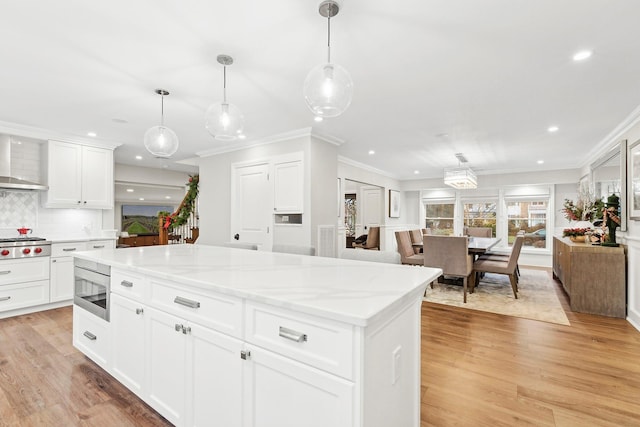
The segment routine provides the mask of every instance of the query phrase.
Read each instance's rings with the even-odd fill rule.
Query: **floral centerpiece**
[[[587,232],[591,231],[591,229],[587,228],[565,228],[563,231],[563,237],[569,237],[584,236]]]

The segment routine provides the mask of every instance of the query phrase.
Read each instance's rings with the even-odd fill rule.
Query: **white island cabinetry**
[[[129,248],[100,252],[100,258],[84,251],[76,256],[111,265],[110,360],[102,366],[176,426],[214,425],[246,427],[280,427],[317,426],[348,427],[419,426],[420,364],[420,305],[424,287],[440,273],[437,269],[417,269],[408,267],[196,245],[173,245],[166,247]],[[368,270],[376,270],[367,283],[353,283]]]

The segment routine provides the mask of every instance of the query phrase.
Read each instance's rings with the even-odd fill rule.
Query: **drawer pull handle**
[[[242,360],[249,360],[251,356],[251,352],[248,350],[243,350],[240,352],[240,356]]]
[[[130,288],[133,287],[133,283],[129,281],[123,280],[122,279],[121,284],[120,282],[121,286]]]
[[[188,299],[178,296],[176,296],[174,300],[174,304],[175,303],[192,308],[199,308],[200,306],[200,302]]]
[[[175,331],[179,332],[183,330],[183,325],[181,324],[175,324]]]
[[[97,336],[88,331],[86,331],[82,334],[90,340],[95,341],[93,340],[97,340]]]
[[[7,296],[6,297],[2,297],[1,296],[0,301],[6,301],[11,299],[11,296]]]
[[[307,340],[307,335],[303,333],[280,326],[279,329],[279,336],[296,342],[306,342]]]
[[[136,308],[136,314],[139,315],[143,314],[144,313],[144,309],[142,308]]]
[[[73,247],[75,248],[63,248],[62,250],[66,252],[74,251],[78,248]]]
[[[3,271],[0,271],[0,275],[6,275],[11,273],[11,270],[7,270]]]
[[[105,247],[105,245],[94,245],[93,248],[96,249],[100,249]]]

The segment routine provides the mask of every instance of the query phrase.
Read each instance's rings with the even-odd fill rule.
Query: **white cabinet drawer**
[[[73,308],[73,345],[99,365],[105,369],[108,365],[108,355],[110,339],[109,328],[109,323],[84,309],[74,305]]]
[[[111,292],[115,293],[142,303],[147,303],[147,297],[148,281],[144,276],[130,272],[125,272],[120,270],[112,269],[111,272]]]
[[[52,244],[52,257],[71,256],[75,252],[87,250],[87,242],[70,242],[66,243],[56,243]]]
[[[0,285],[21,283],[34,281],[45,280],[49,280],[49,257],[33,257],[26,259],[1,260],[0,265]]]
[[[44,304],[49,302],[49,283],[46,279],[41,281],[31,282],[21,284],[0,286],[0,312],[21,308]]]
[[[171,282],[163,282],[151,279],[149,287],[151,306],[158,309],[183,317],[186,321],[191,321],[229,335],[237,337],[242,337],[242,299],[219,294],[210,294],[200,293],[193,289],[187,290],[179,285]]]
[[[299,313],[294,313],[278,309],[271,306],[247,302],[246,307],[245,337],[246,341],[274,351],[282,355],[343,377],[349,379],[353,377],[353,345],[354,334],[352,326],[338,322]]]
[[[86,250],[91,250],[110,249],[115,248],[115,240],[97,240],[93,241],[89,241],[86,246]]]

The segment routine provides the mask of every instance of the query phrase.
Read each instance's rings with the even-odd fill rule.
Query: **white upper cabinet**
[[[303,213],[304,187],[303,160],[290,161],[274,164],[274,212],[279,213]]]
[[[53,208],[65,208],[78,207],[96,209],[113,209],[113,149],[103,148],[59,141],[48,141],[44,149],[45,167],[45,177],[49,190],[42,194],[44,207]]]

